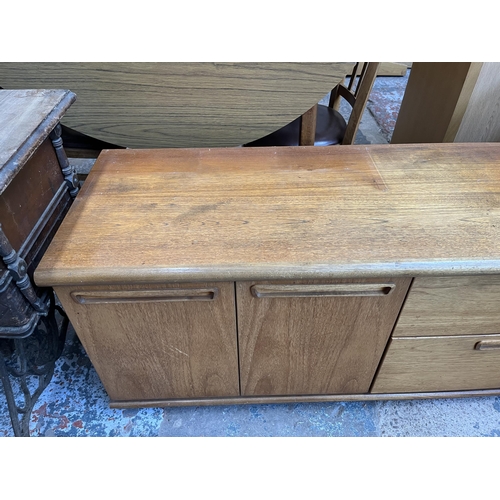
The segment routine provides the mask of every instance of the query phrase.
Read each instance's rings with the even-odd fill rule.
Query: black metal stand
[[[0,339],[0,379],[3,385],[13,429],[15,436],[25,437],[29,436],[29,424],[33,407],[41,394],[51,381],[55,367],[55,363],[60,356],[64,347],[69,320],[60,306],[55,303],[54,293],[50,290],[48,298],[48,313],[41,317],[30,336],[24,338],[6,339]],[[24,398],[24,405],[19,406],[16,402],[12,385],[12,381],[17,382]],[[32,394],[29,387],[29,377],[37,378],[38,384]],[[62,317],[58,322],[56,312]]]

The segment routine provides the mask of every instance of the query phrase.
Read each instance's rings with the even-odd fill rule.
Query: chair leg
[[[317,110],[317,104],[316,104],[302,115],[300,123],[300,132],[299,145],[304,146],[314,146],[316,130]]]
[[[340,86],[344,86],[345,84],[345,77],[337,86],[333,88],[330,94],[330,97],[328,107],[337,111],[339,111],[340,105],[340,97],[339,90]]]
[[[362,116],[367,104],[368,98],[374,83],[380,63],[370,62],[367,66],[365,72],[361,81],[360,81],[356,90],[357,94],[356,100],[350,117],[342,144],[345,145],[353,144],[357,133]]]

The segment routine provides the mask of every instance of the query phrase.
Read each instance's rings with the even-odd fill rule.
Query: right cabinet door
[[[241,393],[245,396],[329,394],[346,394],[367,393],[408,289],[411,278],[359,279],[296,281],[237,282],[236,288],[239,342]]]

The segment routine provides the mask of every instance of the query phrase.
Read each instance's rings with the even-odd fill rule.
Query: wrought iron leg
[[[41,317],[32,334],[26,338],[11,340],[4,339],[0,340],[3,354],[0,358],[0,379],[3,385],[13,429],[15,436],[29,436],[29,426],[32,410],[39,397],[51,381],[55,367],[55,363],[60,356],[64,347],[69,320],[60,306],[56,305],[53,292],[51,292],[49,310],[46,316]],[[24,398],[24,406],[17,406],[12,385],[12,379],[17,382]],[[32,394],[29,387],[29,377],[36,377],[38,385]],[[56,311],[61,317],[59,325],[56,316]]]

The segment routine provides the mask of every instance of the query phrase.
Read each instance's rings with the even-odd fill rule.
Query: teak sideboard
[[[123,150],[103,151],[34,275],[39,286],[53,286],[108,393],[113,407],[438,397],[500,394],[500,144],[438,144],[430,145],[383,145],[330,147]]]

